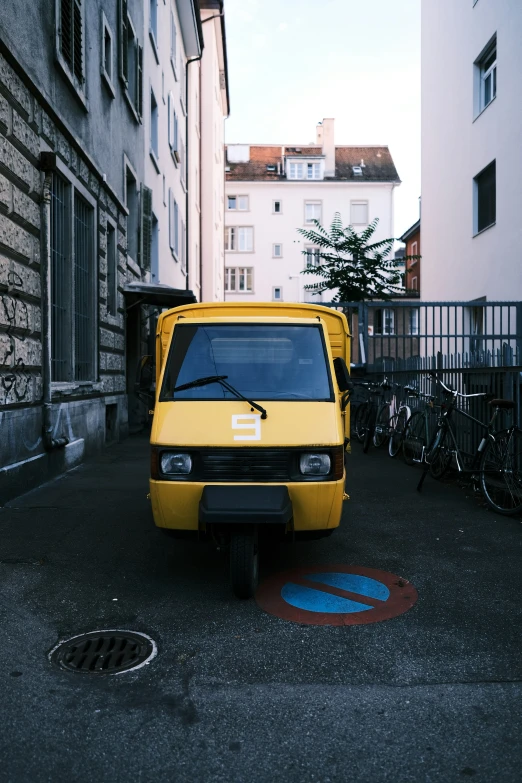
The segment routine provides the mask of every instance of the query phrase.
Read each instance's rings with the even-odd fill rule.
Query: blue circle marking
[[[364,611],[370,611],[376,607],[349,598],[340,596],[288,581],[281,590],[281,597],[288,603],[296,608],[313,612],[330,613],[352,613]],[[353,593],[382,602],[386,601],[390,595],[388,587],[381,582],[368,577],[350,573],[335,573],[311,573],[306,575],[306,580]]]

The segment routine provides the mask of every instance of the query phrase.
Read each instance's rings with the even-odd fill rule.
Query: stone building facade
[[[3,6],[0,24],[0,503],[79,463],[87,455],[126,434],[136,366],[147,327],[146,313],[139,303],[126,310],[125,290],[131,283],[148,281],[150,257],[144,216],[143,127],[141,118],[143,95],[141,67],[144,36],[143,9],[139,0],[99,1],[87,4],[84,0],[26,0]]]

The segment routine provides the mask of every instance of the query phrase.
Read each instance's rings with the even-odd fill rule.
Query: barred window
[[[95,320],[95,259],[94,236],[94,208],[76,189],[74,185],[59,174],[54,174],[52,184],[51,213],[51,354],[52,380],[56,382],[93,381],[95,376],[94,350]]]

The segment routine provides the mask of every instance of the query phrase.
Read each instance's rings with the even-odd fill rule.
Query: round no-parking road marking
[[[261,584],[256,594],[256,601],[263,610],[282,619],[312,625],[332,625],[337,626],[367,624],[389,619],[404,613],[414,605],[418,597],[416,589],[405,579],[387,572],[364,567],[341,565],[322,565],[294,569],[274,575]]]

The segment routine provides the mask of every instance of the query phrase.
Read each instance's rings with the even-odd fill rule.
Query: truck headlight
[[[329,454],[319,453],[305,453],[301,455],[299,464],[300,472],[304,475],[314,475],[323,476],[330,473],[331,465],[331,460]]]
[[[160,465],[161,471],[164,475],[189,474],[192,469],[192,459],[189,454],[169,451],[166,451],[161,454]]]

